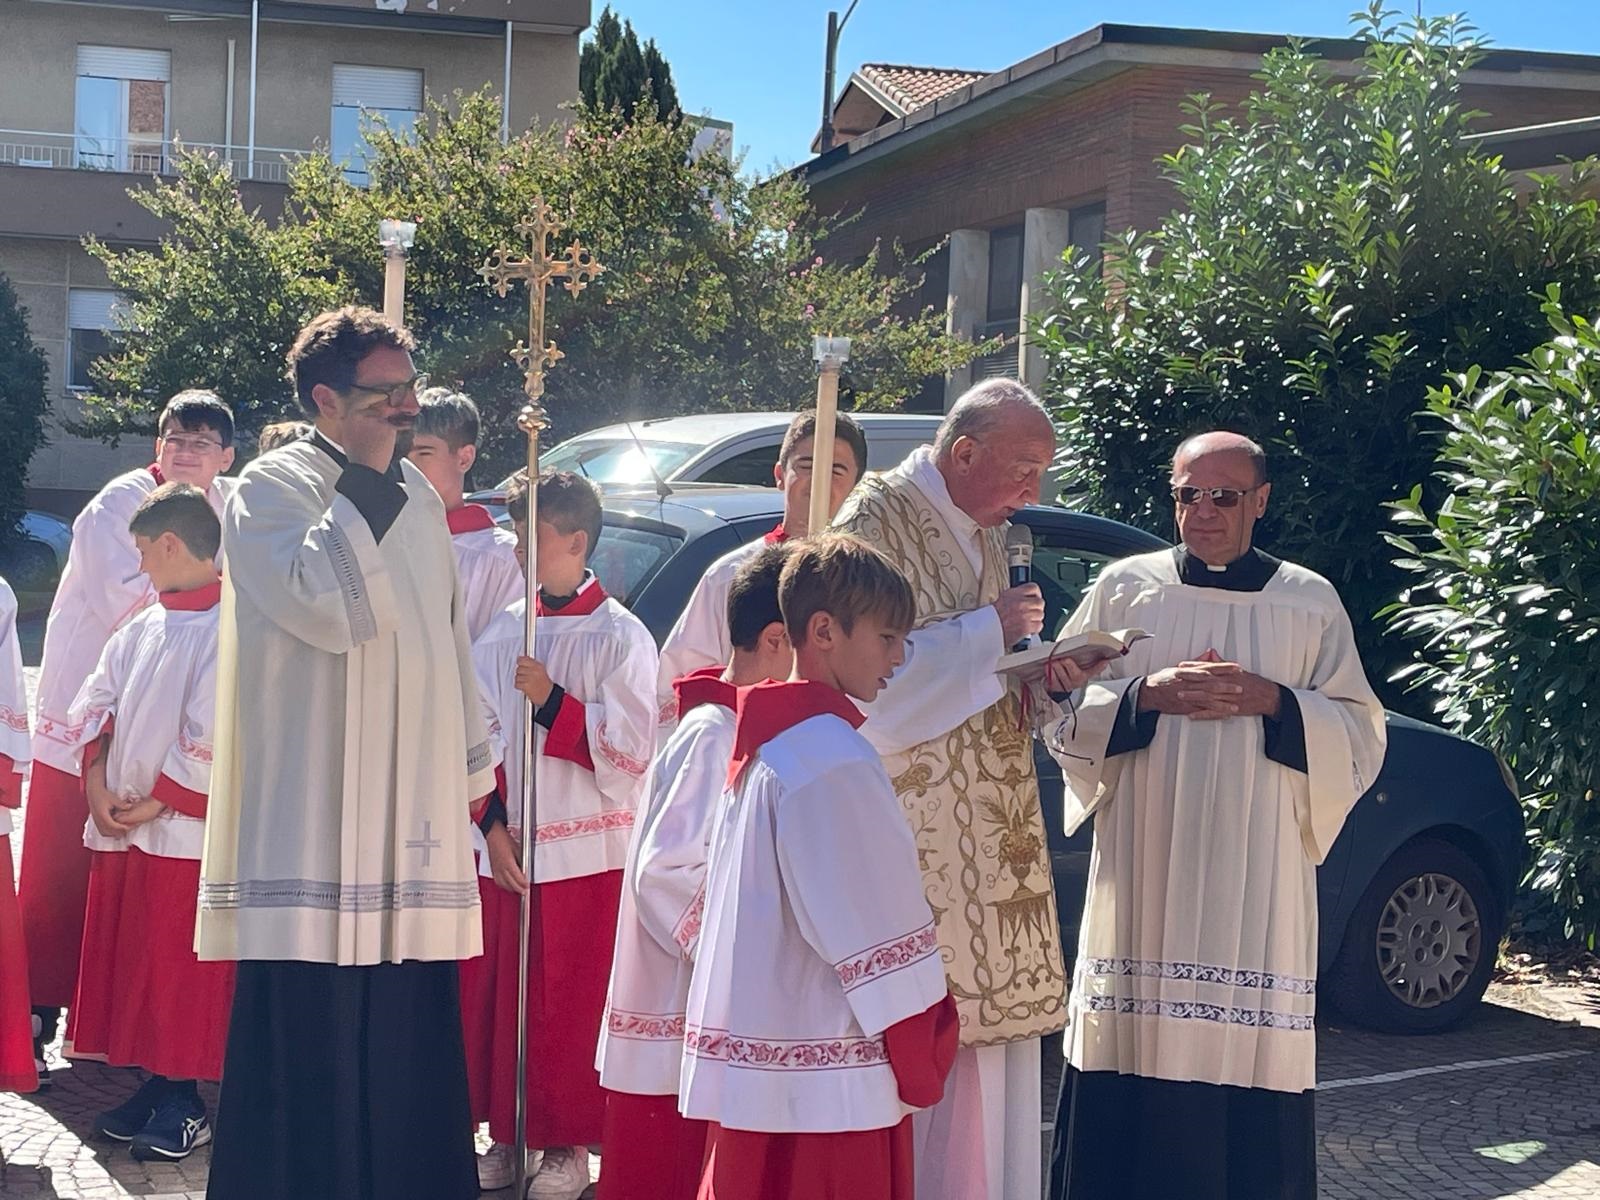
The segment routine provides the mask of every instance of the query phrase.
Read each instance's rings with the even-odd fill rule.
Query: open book
[[[1070,659],[1082,668],[1090,669],[1102,662],[1124,656],[1133,644],[1150,636],[1140,628],[1112,632],[1092,631],[1032,646],[1023,651],[1008,653],[1000,658],[996,670],[1000,674],[1014,675],[1026,682],[1043,676],[1046,664],[1050,660]]]

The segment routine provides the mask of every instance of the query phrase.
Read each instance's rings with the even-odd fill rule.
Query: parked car
[[[1388,754],[1374,786],[1361,797],[1318,873],[1320,928],[1319,967],[1324,995],[1354,1020],[1390,1032],[1432,1032],[1456,1023],[1482,998],[1524,855],[1523,824],[1513,779],[1493,752],[1444,731],[1390,712]],[[663,500],[652,489],[610,492],[593,564],[607,590],[630,607],[660,642],[671,628],[696,584],[716,557],[769,531],[781,514],[781,497],[773,490],[688,485]],[[1168,546],[1162,539],[1118,522],[1041,505],[1017,514],[1034,534],[1033,574],[1046,596],[1048,628],[1056,628],[1107,561]],[[1083,908],[1092,836],[1088,827],[1069,838],[1062,829],[1062,779],[1055,761],[1038,746],[1036,756],[1059,905],[1063,946],[1072,953]]]
[[[4,577],[16,591],[44,592],[54,588],[65,566],[72,539],[72,524],[57,515],[29,509],[17,523],[17,537],[0,552],[0,577]]]
[[[551,448],[541,459],[541,468],[579,472],[606,486],[641,486],[652,482],[652,472],[674,486],[678,481],[771,486],[773,466],[793,412],[729,412],[662,418],[608,426],[573,437]],[[931,443],[941,416],[895,413],[853,413],[868,438],[869,470],[892,468],[919,445]]]

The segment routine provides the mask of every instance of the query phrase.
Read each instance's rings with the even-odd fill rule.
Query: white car
[[[628,487],[651,484],[656,476],[666,483],[691,482],[772,486],[772,469],[794,412],[730,412],[651,419],[599,428],[561,442],[541,456],[541,469],[577,471],[605,486]],[[881,470],[897,465],[916,447],[931,443],[942,417],[934,414],[850,413],[862,427],[868,442],[868,469]]]

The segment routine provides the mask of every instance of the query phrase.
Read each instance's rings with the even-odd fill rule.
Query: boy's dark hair
[[[786,544],[775,544],[763,548],[739,567],[733,577],[727,601],[727,617],[731,643],[735,648],[746,651],[756,650],[762,632],[774,622],[782,622],[783,618],[779,603],[779,581],[793,547]]]
[[[204,493],[190,483],[168,482],[157,487],[136,509],[129,523],[129,533],[153,539],[167,532],[173,533],[196,559],[211,561],[216,558],[221,546],[221,525]]]
[[[582,531],[587,534],[586,557],[592,556],[599,540],[603,523],[600,489],[590,480],[576,473],[567,471],[549,471],[541,474],[538,487],[538,517],[564,535]],[[514,522],[526,523],[528,518],[527,476],[525,469],[516,473],[507,484],[506,503],[508,513]],[[535,531],[529,530],[529,538],[535,536]]]
[[[855,482],[859,482],[867,467],[868,453],[866,436],[860,424],[848,414],[841,412],[836,415],[835,444],[843,443],[851,448],[857,469]],[[786,468],[800,443],[815,436],[817,416],[814,409],[800,412],[792,420],[782,441],[778,462]]]
[[[413,428],[414,435],[438,437],[454,452],[467,445],[476,445],[480,436],[481,422],[478,408],[469,396],[446,387],[431,387],[419,396],[419,412]]]
[[[263,453],[301,439],[309,435],[313,427],[310,423],[300,420],[284,420],[265,425],[258,436],[257,453]]]
[[[223,448],[231,448],[236,430],[232,410],[214,392],[204,389],[186,389],[173,395],[163,409],[158,420],[158,435],[165,436],[169,431],[169,425],[175,422],[179,429],[189,432],[211,431],[218,434]]]
[[[373,350],[384,347],[408,350],[415,348],[411,335],[380,312],[366,307],[346,306],[315,317],[301,329],[287,356],[287,374],[306,413],[314,418],[319,413],[312,395],[315,385],[324,384],[338,391],[347,391],[354,385],[360,362]]]
[[[881,553],[852,534],[828,532],[798,542],[782,571],[779,586],[779,604],[790,640],[797,650],[805,644],[809,621],[817,612],[831,613],[848,635],[858,619],[876,614],[888,628],[909,633],[915,619],[915,598],[910,584],[903,573]]]

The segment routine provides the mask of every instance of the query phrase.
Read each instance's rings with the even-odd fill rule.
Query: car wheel
[[[46,544],[29,538],[16,543],[0,568],[0,572],[15,591],[48,591],[58,583],[59,574],[54,551]]]
[[[1381,867],[1352,914],[1325,991],[1332,1003],[1357,1023],[1390,1033],[1425,1033],[1443,1030],[1460,1021],[1481,999],[1493,969],[1501,932],[1499,905],[1482,869],[1468,853],[1444,839],[1423,837],[1406,844]]]

